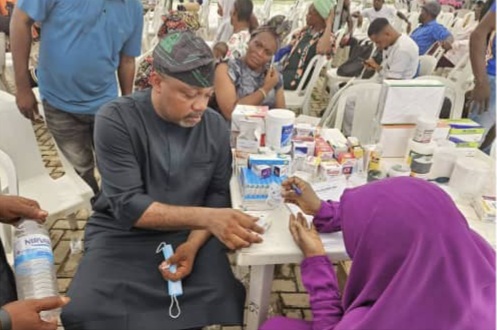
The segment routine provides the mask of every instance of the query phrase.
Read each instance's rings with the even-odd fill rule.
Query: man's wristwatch
[[[7,311],[6,311],[2,308],[0,308],[0,330],[11,330],[12,325],[11,318]]]

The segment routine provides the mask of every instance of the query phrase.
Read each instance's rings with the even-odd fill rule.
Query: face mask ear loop
[[[176,296],[172,296],[171,299],[171,303],[169,309],[169,316],[174,319],[178,318],[179,317],[181,313],[181,309],[180,308],[179,303]],[[173,315],[173,311],[174,303],[176,304],[177,308],[177,314]]]
[[[156,249],[156,253],[160,253],[165,246],[166,244],[165,242],[161,242],[157,247]]]

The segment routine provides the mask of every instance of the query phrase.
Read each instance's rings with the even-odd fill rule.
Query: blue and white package
[[[173,296],[177,297],[182,295],[183,293],[181,280],[177,281],[174,281],[168,280],[168,292],[170,296]],[[166,260],[167,260],[174,254],[172,246],[173,245],[167,244],[163,247],[162,251],[165,259]],[[172,273],[176,273],[176,265],[170,265],[168,270]]]

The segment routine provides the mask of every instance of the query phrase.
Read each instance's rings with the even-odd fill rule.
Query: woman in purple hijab
[[[309,227],[301,214],[290,219],[290,229],[295,240],[306,256],[301,265],[302,280],[309,293],[313,320],[307,321],[278,317],[268,320],[260,330],[317,330],[390,329],[394,330],[451,329],[495,329],[495,257],[495,251],[485,240],[469,228],[468,224],[449,196],[434,184],[415,178],[401,177],[382,180],[345,191],[340,202],[320,201],[308,183],[297,178],[291,178],[284,183],[284,196],[288,201],[298,204],[304,212],[314,215],[313,226]],[[327,232],[342,230],[346,250],[353,262],[349,277],[342,298],[338,288],[336,275],[330,261],[326,256],[317,232]],[[291,186],[296,185],[303,193],[297,196]]]

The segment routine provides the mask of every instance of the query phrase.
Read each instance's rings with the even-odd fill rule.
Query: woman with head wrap
[[[232,112],[237,104],[252,105],[263,105],[272,108],[285,108],[285,103],[283,89],[283,81],[281,75],[275,68],[270,65],[273,56],[278,48],[279,42],[279,37],[273,28],[268,26],[262,26],[252,33],[245,56],[219,64],[216,68],[214,85],[217,108],[226,119],[230,121]]]
[[[292,329],[299,330],[400,329],[404,330],[437,329],[495,329],[495,251],[483,238],[470,229],[467,222],[448,195],[435,185],[420,179],[401,177],[383,180],[345,191],[339,202],[320,201],[308,183],[292,177],[283,184],[284,196],[287,201],[297,203],[304,212],[314,215],[313,224],[310,228],[301,214],[297,218],[291,216],[290,229],[294,238],[306,257],[301,265],[302,280],[310,295],[310,303],[313,315],[313,321],[295,320],[279,317],[268,320],[260,330]],[[316,229],[321,232],[342,230],[346,250],[353,262],[342,298],[340,297],[336,276],[330,261],[326,256]],[[297,197],[291,186],[296,184],[303,192]]]
[[[333,38],[332,29],[334,17],[334,11],[331,9],[336,5],[336,0],[314,0],[309,7],[306,19],[306,26],[301,30],[292,36],[292,40],[290,44],[291,48],[289,55],[283,65],[284,90],[295,90],[297,87],[309,63],[316,54],[331,54],[333,43]]]

